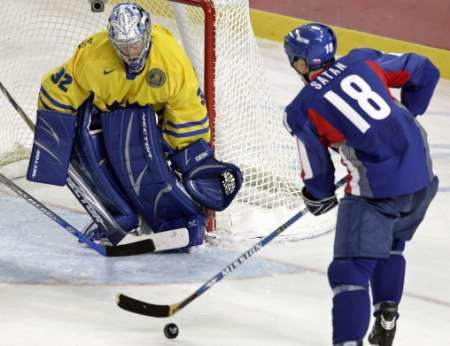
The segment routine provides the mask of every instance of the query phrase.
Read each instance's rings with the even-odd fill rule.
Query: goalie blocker
[[[95,221],[97,228],[89,227],[89,236],[94,240],[107,237],[113,245],[118,244],[126,234],[123,230],[129,232],[138,228],[142,220],[156,233],[185,227],[189,233],[189,246],[200,245],[203,241],[205,226],[204,207],[219,211],[224,209],[230,204],[242,185],[242,174],[237,166],[215,160],[212,155],[212,150],[206,142],[200,140],[177,152],[172,151],[164,141],[156,122],[155,114],[150,106],[142,107],[135,106],[115,109],[110,112],[99,112],[89,100],[78,112],[78,117],[47,110],[38,110],[34,144],[27,174],[27,180],[56,185],[64,185],[66,179],[69,162],[84,179],[101,204],[107,216],[112,217],[121,227],[120,232],[104,229],[101,223]],[[170,158],[172,165],[168,164],[166,157]]]

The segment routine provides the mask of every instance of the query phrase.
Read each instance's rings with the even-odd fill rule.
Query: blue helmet
[[[144,67],[150,48],[151,21],[149,13],[137,4],[131,3],[121,3],[114,7],[108,21],[108,36],[117,54],[127,65],[132,72],[139,73]]]
[[[285,51],[289,58],[291,65],[295,62],[294,61],[300,58],[304,59],[310,70],[315,70],[320,68],[329,63],[334,61],[336,50],[336,37],[332,29],[325,25],[317,23],[308,23],[310,24],[303,25],[293,30],[286,35],[284,42]]]

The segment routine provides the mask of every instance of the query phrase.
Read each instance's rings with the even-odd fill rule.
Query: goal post
[[[276,104],[272,99],[271,84],[265,76],[264,62],[259,50],[250,20],[249,0],[133,0],[150,12],[152,21],[169,29],[181,43],[192,61],[205,96],[211,128],[215,155],[220,160],[233,163],[240,167],[244,176],[244,185],[234,202],[223,212],[217,213],[216,223],[218,228],[233,232],[235,228],[250,236],[255,230],[259,233],[280,223],[302,206],[299,158],[295,140],[289,136],[283,126],[283,105]],[[29,116],[34,120],[41,79],[45,72],[60,64],[70,57],[79,43],[94,32],[105,30],[107,19],[112,7],[123,0],[104,0],[104,11],[92,11],[92,2],[102,0],[3,0],[0,27],[0,80]],[[0,96],[0,165],[28,158],[32,144],[33,134],[4,97]],[[314,233],[316,226],[321,230],[320,222],[315,222],[314,229],[301,232]]]
[[[204,20],[203,21],[203,36],[204,40],[203,59],[203,91],[205,96],[205,100],[208,112],[209,120],[211,124],[215,124],[215,86],[214,82],[215,78],[216,42],[215,13],[215,9],[211,0],[169,0],[175,3],[187,5],[184,9],[189,9],[189,6],[198,7],[203,11]],[[151,5],[149,1],[140,1],[141,5],[147,8],[152,13]],[[214,128],[212,125],[211,134],[211,143],[214,147]],[[178,22],[184,21],[182,16],[179,12],[174,14],[179,18]],[[185,45],[189,45],[188,39],[184,39]],[[197,21],[201,15],[197,15]],[[172,10],[176,11],[176,7]],[[188,55],[192,56],[192,53]]]

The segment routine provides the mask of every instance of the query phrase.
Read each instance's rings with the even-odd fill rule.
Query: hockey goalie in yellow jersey
[[[124,3],[115,5],[109,18],[106,31],[96,33],[79,44],[73,56],[62,65],[55,68],[44,76],[39,94],[36,130],[27,177],[31,181],[65,186],[68,174],[75,174],[77,178],[70,180],[69,187],[91,216],[93,221],[85,227],[85,234],[93,241],[109,241],[113,246],[128,240],[131,235],[160,235],[166,234],[173,244],[165,244],[161,249],[185,249],[202,243],[205,229],[205,208],[223,211],[232,201],[242,185],[242,174],[237,166],[215,160],[210,145],[210,133],[207,109],[192,63],[174,36],[166,29],[151,22],[150,14],[137,3]]]

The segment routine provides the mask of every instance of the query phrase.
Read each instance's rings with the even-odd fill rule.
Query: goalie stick
[[[9,188],[44,214],[74,236],[81,242],[100,254],[106,257],[114,257],[136,255],[150,252],[170,250],[175,247],[180,248],[188,245],[189,240],[189,236],[186,229],[177,229],[160,233],[150,234],[155,239],[147,239],[121,245],[112,246],[100,244],[93,241],[87,237],[80,231],[71,225],[65,220],[29,194],[1,173],[0,174],[0,182]]]
[[[124,256],[140,254],[159,251],[170,251],[182,248],[189,244],[189,235],[187,229],[183,228],[141,236],[148,239],[137,241],[131,243],[113,246],[97,244],[87,237],[49,209],[26,192],[25,192],[3,175],[1,181],[15,192],[63,227],[76,237],[82,242],[101,254],[105,256]],[[123,243],[133,236],[122,229],[122,228],[106,209],[102,207],[102,203],[98,199],[87,187],[83,179],[70,162],[66,181],[66,185],[90,216],[95,224],[102,225],[103,229],[112,232],[112,230],[125,234],[125,238],[120,242]],[[0,80],[0,89],[20,116],[33,132],[36,126],[19,104],[15,100]]]
[[[165,305],[154,304],[139,300],[123,294],[119,293],[116,298],[116,302],[119,307],[127,311],[147,316],[163,318],[171,316],[186,306],[204,293],[217,283],[235,270],[244,263],[263,247],[283,232],[308,212],[306,208],[293,215],[289,220],[267,235],[257,243],[243,253],[236,259],[211,278],[188,297],[177,303]],[[334,185],[336,189],[342,186],[346,181],[345,176]]]
[[[103,206],[96,196],[87,188],[86,184],[81,176],[73,166],[72,163],[69,163],[68,174],[66,181],[66,185],[85,210],[91,217],[97,225],[101,226],[107,232],[107,235],[116,232],[126,235],[127,233],[117,222]],[[0,80],[0,89],[20,116],[31,130],[34,131],[35,125],[19,104],[15,100]]]
[[[34,130],[35,125],[32,121],[23,110],[17,103],[1,81],[0,82],[0,89],[8,100],[28,126],[31,130]]]

